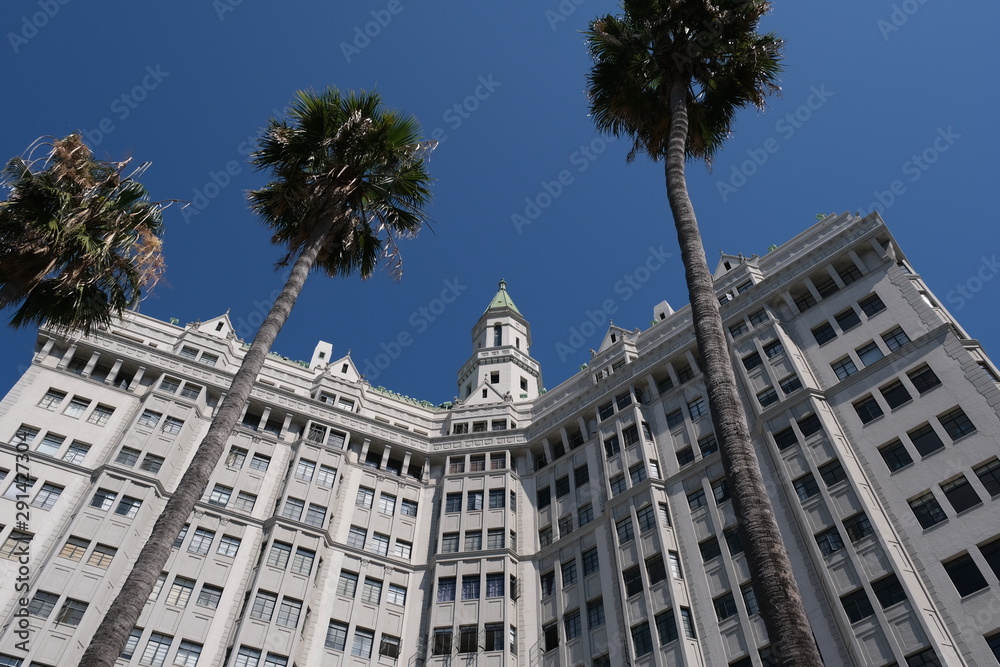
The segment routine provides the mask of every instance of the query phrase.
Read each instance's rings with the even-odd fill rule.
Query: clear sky
[[[590,64],[581,31],[598,15],[619,11],[610,0],[544,0],[529,3],[405,0],[267,3],[238,0],[179,0],[168,3],[92,3],[81,0],[7,0],[0,5],[4,90],[0,158],[20,154],[36,137],[83,130],[99,156],[153,162],[143,180],[155,199],[188,199],[189,208],[171,207],[165,214],[166,279],[140,307],[144,314],[185,323],[229,312],[241,335],[249,340],[283,277],[272,269],[281,254],[246,206],[245,191],[264,182],[245,162],[259,129],[302,88],[378,88],[388,105],[411,112],[440,143],[429,164],[435,178],[432,228],[404,245],[404,276],[395,284],[384,271],[365,282],[312,275],[274,350],[296,359],[309,359],[318,339],[334,343],[334,356],[348,352],[374,384],[437,403],[456,395],[456,372],[471,353],[470,330],[504,278],[514,301],[533,327],[532,355],[541,362],[545,387],[552,388],[577,372],[604,335],[585,324],[609,316],[623,328],[646,328],[662,298],[678,309],[688,301],[659,164],[624,161],[629,146],[598,137],[587,114],[584,79]],[[689,165],[689,184],[713,268],[721,251],[752,255],[794,237],[824,213],[879,209],[912,263],[958,320],[995,355],[1000,351],[997,306],[1000,296],[1000,228],[993,217],[1000,150],[997,128],[1000,3],[923,0],[843,0],[819,3],[779,1],[764,25],[786,40],[783,92],[763,115],[745,111],[710,173],[700,164]],[[29,362],[35,333],[17,333],[0,328],[0,389],[6,391]]]

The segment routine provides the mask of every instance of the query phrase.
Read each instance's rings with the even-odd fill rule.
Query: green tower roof
[[[497,309],[509,308],[519,315],[522,315],[506,291],[506,283],[502,278],[499,283],[499,289],[486,310],[486,312]]]

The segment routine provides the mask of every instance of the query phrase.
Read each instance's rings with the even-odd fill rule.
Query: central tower
[[[531,341],[530,327],[508,294],[505,281],[501,279],[498,291],[472,330],[473,354],[460,370],[458,377],[459,396],[466,404],[489,403],[506,400],[516,402],[533,400],[539,396],[541,389],[540,366],[529,354]]]

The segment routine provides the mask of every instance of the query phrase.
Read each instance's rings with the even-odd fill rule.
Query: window
[[[358,574],[346,570],[342,570],[339,577],[336,591],[337,595],[352,598],[355,596],[357,586],[359,578]]]
[[[441,549],[442,553],[454,553],[459,551],[459,533],[455,532],[456,533],[445,533],[442,537],[442,547]]]
[[[193,399],[197,399],[200,394],[202,387],[187,381],[179,394],[184,398]]]
[[[975,432],[976,429],[964,412],[959,406],[952,410],[937,417],[953,441],[958,439],[968,434]]]
[[[214,609],[218,607],[223,592],[222,588],[214,586],[204,583],[195,604],[208,608]]]
[[[189,552],[199,555],[206,555],[211,547],[213,540],[214,542],[215,532],[201,528],[197,528],[192,538],[188,548]]]
[[[708,562],[720,556],[721,556],[721,549],[717,538],[713,537],[709,537],[709,538],[699,543],[699,548],[704,562]]]
[[[820,346],[836,338],[837,334],[829,322],[825,322],[811,330],[815,340]]]
[[[746,370],[748,371],[760,366],[763,362],[759,353],[756,351],[742,358],[742,362]]]
[[[874,293],[857,302],[858,304],[866,315],[870,318],[885,309],[885,305],[876,293]]]
[[[274,541],[269,551],[266,563],[267,565],[281,569],[285,568],[290,558],[291,550],[291,545],[282,542]]]
[[[97,544],[87,561],[87,564],[96,567],[103,569],[107,569],[117,552],[117,548],[107,545]]]
[[[367,550],[370,552],[375,553],[381,556],[386,556],[388,553],[388,549],[390,541],[390,536],[373,531],[372,540]]]
[[[629,468],[629,472],[632,483],[634,485],[638,484],[647,479],[647,473],[644,465],[641,462]]]
[[[64,488],[50,483],[43,483],[41,488],[31,503],[31,506],[47,511],[53,507]]]
[[[650,628],[648,621],[645,621],[631,628],[632,639],[635,647],[635,656],[640,657],[652,652],[653,646]]]
[[[681,467],[693,462],[695,459],[695,455],[692,447],[688,446],[675,452],[678,463]]]
[[[910,340],[902,329],[898,326],[880,336],[890,351],[894,351],[906,344],[910,342]]]
[[[762,407],[766,407],[778,401],[778,395],[773,387],[768,387],[756,394],[757,399],[761,406]]]
[[[916,369],[907,373],[907,375],[920,395],[941,384],[940,380],[928,365],[924,365]]]
[[[462,600],[479,599],[480,595],[480,591],[481,577],[477,573],[476,575],[464,575],[462,578]]]
[[[982,500],[963,474],[947,483],[940,484],[941,489],[952,505],[957,514],[976,506],[982,504]]]
[[[208,499],[208,503],[216,506],[225,507],[229,502],[233,489],[222,485],[216,484]]]
[[[352,644],[351,655],[358,656],[364,658],[370,658],[372,653],[374,638],[374,631],[358,627],[356,628]]]
[[[448,602],[456,600],[455,599],[457,579],[454,577],[442,577],[438,579],[438,589],[437,602]]]
[[[736,602],[733,594],[731,591],[714,599],[713,602],[718,619],[720,622],[736,614],[737,610]]]
[[[136,498],[124,495],[115,510],[115,514],[123,516],[127,518],[135,518],[142,503],[142,501]]]
[[[489,509],[501,509],[505,507],[506,497],[506,491],[502,488],[498,489],[489,489]]]
[[[379,655],[390,657],[394,659],[399,657],[401,642],[399,637],[393,636],[383,633],[381,636],[379,651]]]
[[[306,524],[321,529],[326,521],[326,508],[309,502],[309,508],[306,512]],[[385,552],[379,552],[384,556]]]
[[[334,621],[330,621],[325,640],[325,646],[334,650],[341,651],[345,650],[348,630],[348,625]]]
[[[36,448],[37,452],[54,457],[65,441],[66,437],[48,432]],[[22,427],[14,438],[19,438],[23,436],[28,440],[33,439],[38,433],[38,429],[26,429]]]
[[[907,667],[943,667],[932,648],[928,648],[906,657],[906,661]]]
[[[852,593],[841,597],[841,601],[847,615],[851,623],[857,622],[874,614],[874,610],[867,595],[863,588]]]
[[[277,602],[277,595],[266,591],[258,591],[254,599],[250,614],[250,617],[265,621],[270,621]]]
[[[843,524],[848,536],[852,543],[856,542],[869,535],[873,534],[874,530],[867,516],[864,512],[860,512],[852,516],[843,520]]]
[[[666,415],[667,423],[668,428],[672,428],[684,422],[683,414],[680,409],[676,409]]]
[[[843,380],[857,372],[857,368],[850,356],[842,358],[838,361],[830,365],[839,380]]]
[[[784,349],[782,343],[777,340],[766,343],[763,347],[763,351],[768,358],[772,358],[784,353]]]
[[[808,473],[794,480],[793,484],[800,501],[804,501],[809,498],[819,493],[819,487],[812,473]]]
[[[446,513],[455,513],[461,511],[462,499],[462,493],[449,493],[446,495],[445,510]]]
[[[869,423],[884,414],[878,403],[873,396],[869,395],[852,404],[863,424]]]
[[[718,451],[718,444],[714,433],[710,433],[710,434],[698,440],[698,446],[703,457],[706,457]]]
[[[659,638],[660,644],[664,646],[678,639],[678,634],[675,616],[672,608],[658,614],[654,618]]]
[[[189,529],[189,524],[184,524],[184,525],[172,544],[172,548],[180,548],[186,536]]]
[[[401,540],[397,538],[393,551],[393,555],[398,558],[409,560],[412,554],[412,543],[407,541]]]
[[[233,468],[240,469],[245,462],[248,451],[238,447],[231,447],[226,458],[226,465]]]
[[[486,576],[486,597],[491,598],[504,597],[505,593],[504,588],[504,575],[503,571],[498,573],[488,573]]]
[[[580,636],[582,632],[582,624],[580,610],[575,608],[574,610],[567,612],[564,618],[564,628],[566,636],[566,640],[570,641]]]
[[[890,409],[894,409],[912,400],[907,390],[899,380],[897,380],[878,389],[883,396]]]
[[[543,640],[544,646],[543,650],[548,651],[553,650],[559,646],[559,637],[557,624],[555,622],[551,622],[542,627]]]
[[[304,459],[298,459],[294,473],[294,477],[307,482],[311,481],[314,475],[316,465],[314,462]]]
[[[296,574],[309,575],[315,558],[315,552],[301,547],[296,549],[295,555],[292,561],[291,571]]]
[[[707,505],[705,490],[700,488],[686,495],[691,510],[695,510]]]
[[[218,355],[207,353],[209,352],[203,352],[198,362],[207,366],[214,367],[217,363],[219,359]]]
[[[238,551],[239,546],[241,542],[240,538],[228,535],[223,535],[217,549],[217,554],[230,557],[234,557]]]
[[[922,528],[926,529],[943,521],[947,518],[939,503],[932,493],[928,492],[908,501],[910,506]]]
[[[636,565],[623,571],[623,577],[627,597],[630,597],[643,591],[640,566]]]
[[[450,655],[452,651],[453,630],[449,626],[448,628],[435,628],[433,637],[432,650],[433,655]]]
[[[406,597],[406,588],[396,584],[389,584],[387,594],[387,602],[398,605],[405,605]]]
[[[609,479],[612,496],[617,495],[627,489],[627,482],[624,474],[619,474]]]
[[[577,579],[577,572],[576,559],[562,563],[561,570],[563,587],[569,586],[575,583]]]
[[[687,404],[690,415],[692,420],[695,420],[708,413],[706,402],[703,397],[698,397]]]
[[[643,507],[637,510],[637,518],[641,533],[644,534],[655,528],[656,524],[656,515],[653,507],[651,504]]]
[[[976,474],[990,495],[995,497],[1000,494],[1000,460],[995,458],[972,469]]]
[[[734,339],[749,331],[749,328],[745,322],[742,321],[730,326],[729,329],[731,335]]]
[[[467,506],[467,511],[480,511],[483,509],[484,491],[468,491]]]
[[[605,621],[605,613],[602,596],[587,602],[588,628],[593,629],[604,625]]]
[[[182,380],[168,376],[164,376],[159,385],[160,390],[169,393],[176,393],[180,386]]]
[[[361,601],[376,605],[380,603],[383,584],[381,580],[374,579],[370,577],[366,577],[362,589]]]
[[[143,665],[149,665],[155,667],[160,667],[165,664],[165,658],[173,639],[171,636],[153,632],[150,637],[139,661]]]
[[[166,604],[183,608],[188,602],[193,592],[195,581],[184,577],[176,576],[169,590],[165,602]]]
[[[304,507],[304,501],[291,497],[287,497],[281,513],[282,517],[296,521],[300,520]]]
[[[336,469],[321,464],[316,479],[316,484],[320,487],[333,489],[337,473]]]
[[[257,497],[255,494],[244,492],[239,492],[237,499],[235,503],[235,508],[241,511],[250,512],[253,510]]]
[[[614,456],[620,453],[621,449],[619,439],[617,435],[612,435],[603,441],[606,457],[610,459]]]
[[[182,640],[180,646],[174,659],[174,665],[179,665],[183,667],[196,667],[198,660],[200,657],[203,646],[194,642]]]
[[[891,574],[871,583],[876,598],[883,609],[886,609],[894,605],[907,599],[904,589],[895,574]]]
[[[819,471],[821,476],[828,487],[834,486],[836,484],[847,479],[847,476],[838,458],[831,461],[819,467]]]
[[[67,395],[65,392],[60,391],[50,388],[39,402],[38,406],[42,408],[51,410],[58,406]]]
[[[673,551],[668,551],[668,562],[672,577],[679,580],[683,580],[683,573],[682,571],[678,553]]]
[[[540,589],[543,598],[551,595],[554,593],[555,585],[555,571],[548,571],[540,575]]]
[[[732,526],[732,527],[724,529],[723,533],[730,555],[734,556],[743,552],[743,547],[739,531],[737,526]]]
[[[919,453],[925,457],[943,448],[944,443],[930,424],[925,424],[912,431],[907,432],[907,435]]]
[[[645,560],[647,575],[649,579],[649,584],[653,585],[666,579],[666,571],[661,553],[650,557]]]
[[[634,539],[634,530],[631,517],[630,516],[622,519],[616,522],[616,528],[619,544],[624,544]]]
[[[767,313],[763,308],[749,315],[749,319],[751,326],[756,326],[762,323],[767,321],[769,317]]]
[[[503,528],[497,528],[495,529],[489,529],[487,533],[487,549],[500,549],[505,547],[505,532]]]
[[[869,366],[883,358],[883,354],[880,348],[873,341],[855,350],[860,360],[864,366]]]
[[[139,641],[143,632],[142,628],[133,628],[119,657],[123,659],[130,660],[133,656],[138,646]],[[10,665],[10,667],[20,667],[20,661],[18,661],[16,665]],[[9,665],[0,660],[0,665]]]
[[[730,497],[730,492],[726,478],[725,477],[715,480],[711,483],[713,494],[717,504],[727,501]]]
[[[788,427],[772,435],[779,450],[784,450],[798,443],[797,436],[791,427]]]
[[[63,456],[63,460],[72,464],[81,464],[89,451],[90,445],[82,443],[78,441],[73,441]]]
[[[163,414],[148,410],[144,410],[137,423],[138,425],[145,426],[152,428],[156,426]]]
[[[251,470],[266,471],[269,465],[270,457],[259,454],[254,454],[251,459],[250,465],[249,466]]]
[[[494,453],[490,454],[490,470],[499,470],[506,469],[506,452]]]
[[[365,508],[366,509],[372,509],[374,498],[374,490],[366,487],[359,487],[356,499],[356,506]]]
[[[832,527],[814,535],[815,539],[821,552],[824,556],[828,556],[838,551],[843,548],[844,544],[839,532],[836,527]]]
[[[543,528],[538,531],[539,537],[539,541],[540,547],[545,547],[551,544],[553,539],[553,534],[551,525]]]
[[[912,458],[900,440],[897,439],[879,448],[879,452],[890,471],[896,471],[912,463]]]
[[[741,592],[747,611],[748,615],[755,615],[759,613],[759,606],[756,598],[756,594],[751,584],[747,584],[741,587]]]
[[[584,577],[599,570],[599,556],[597,548],[594,547],[582,553],[583,571]]]
[[[391,516],[395,513],[396,497],[388,494],[382,493],[379,499],[378,512]]]
[[[845,332],[853,328],[861,323],[860,318],[857,313],[853,308],[848,308],[848,309],[836,315],[835,318],[842,331]]]
[[[66,558],[75,561],[80,561],[83,555],[88,548],[91,542],[88,540],[74,536],[70,536],[59,553],[59,557]]]
[[[62,607],[55,617],[54,622],[72,626],[78,626],[84,615],[88,607],[88,603],[78,600],[67,598]]]
[[[471,455],[469,459],[469,468],[470,472],[480,472],[485,470],[485,454],[479,455]]]
[[[59,599],[59,595],[38,590],[35,594],[28,606],[28,612],[30,615],[37,616],[44,619],[48,617],[54,608],[56,603]]]
[[[165,460],[164,457],[151,454],[146,454],[140,466],[140,470],[148,472],[155,475],[159,472]]]
[[[465,532],[465,538],[464,551],[477,551],[482,549],[482,531],[477,530],[473,531],[470,530]]]
[[[122,447],[115,460],[116,463],[129,467],[133,467],[142,451],[128,447]]]

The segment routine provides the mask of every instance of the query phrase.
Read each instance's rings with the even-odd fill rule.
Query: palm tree
[[[105,326],[139,303],[143,287],[152,287],[165,269],[161,253],[162,204],[148,201],[146,189],[135,179],[148,166],[148,162],[126,175],[127,160],[115,163],[96,161],[79,134],[34,144],[25,157],[10,159],[2,174],[3,185],[10,189],[10,197],[0,204],[0,308],[16,308],[9,323],[16,328],[47,322],[59,329],[78,329],[88,334],[93,326]],[[31,158],[32,149],[44,146],[51,147],[46,156]]]
[[[357,271],[366,279],[387,255],[397,271],[399,266],[395,237],[415,235],[426,218],[424,207],[431,195],[423,154],[434,145],[419,141],[417,120],[383,108],[379,94],[363,92],[342,92],[331,88],[321,93],[300,92],[284,120],[271,120],[252,159],[257,169],[269,170],[275,178],[264,188],[250,193],[251,207],[274,233],[271,241],[289,250],[281,264],[293,264],[288,280],[255,337],[195,456],[164,508],[122,589],[104,618],[81,661],[83,667],[111,667],[121,651],[171,551],[171,547],[204,492],[273,343],[296,300],[310,271],[316,268],[331,276],[349,275]]]
[[[629,160],[642,151],[655,161],[664,160],[667,195],[681,250],[698,348],[707,387],[710,410],[749,561],[753,583],[769,635],[780,665],[801,667],[822,665],[763,481],[738,392],[715,291],[685,179],[686,158],[710,160],[728,136],[735,112],[749,106],[763,108],[766,96],[778,91],[781,42],[775,35],[757,33],[759,21],[771,8],[767,0],[623,0],[624,15],[597,18],[585,33],[594,63],[587,79],[591,113],[599,130],[617,136],[628,136],[633,142]]]

